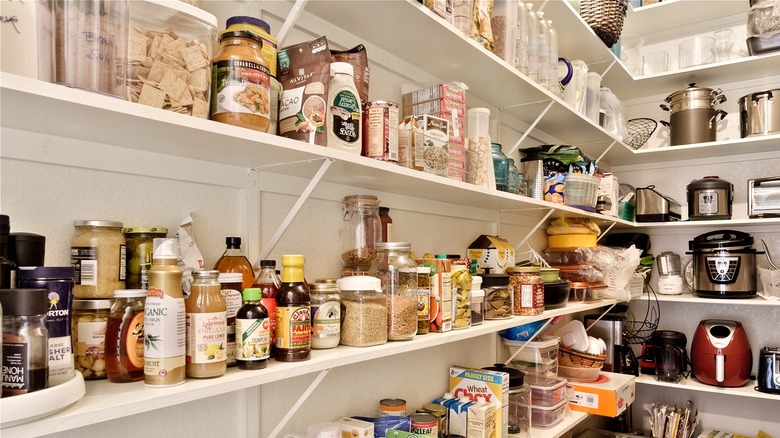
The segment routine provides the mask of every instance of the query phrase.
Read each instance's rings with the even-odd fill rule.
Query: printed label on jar
[[[311,328],[312,337],[323,338],[338,336],[340,332],[341,311],[339,302],[335,301],[329,301],[317,306],[311,306],[312,323]]]
[[[118,277],[118,281],[125,281],[126,279],[127,264],[126,251],[126,245],[119,245],[119,264]]]
[[[306,349],[310,348],[311,325],[310,312],[310,307],[285,306],[276,308],[276,341],[275,345],[277,348],[292,349]]]
[[[233,289],[222,289],[221,294],[225,302],[226,306],[226,315],[227,319],[234,318],[242,304],[242,299],[241,292],[237,290]]]
[[[97,257],[98,247],[71,247],[71,264],[75,270],[74,281],[75,285],[80,285],[97,286],[97,275],[98,261]]]
[[[430,289],[426,288],[418,288],[417,292],[418,302],[418,319],[423,321],[428,319],[430,315]]]
[[[68,336],[56,337],[48,339],[48,350],[49,354],[48,359],[48,386],[55,386],[66,382],[73,377],[74,361],[72,345],[72,339],[69,334]]]
[[[270,118],[270,86],[269,71],[267,67],[250,61],[236,60],[224,60],[215,62],[212,67],[212,76],[214,80],[214,90],[216,95],[212,96],[211,115],[223,113],[248,113],[266,118]]]
[[[330,107],[330,112],[332,116],[332,122],[330,128],[335,136],[347,143],[354,143],[358,141],[360,130],[361,107],[359,98],[352,92],[345,90],[336,94]]]
[[[139,368],[143,367],[144,363],[144,312],[137,312],[127,324],[126,336],[124,340],[127,357],[130,362],[134,367]]]
[[[106,327],[106,322],[77,322],[78,337],[76,340],[76,350],[75,354],[78,356],[100,356],[104,355],[104,351]]]
[[[186,359],[187,363],[212,363],[226,360],[227,339],[226,312],[209,312],[207,313],[186,313],[186,320],[187,337],[186,350]]]
[[[4,397],[28,393],[33,391],[45,389],[47,377],[44,365],[43,363],[39,369],[32,368],[29,346],[23,339],[17,336],[7,335],[3,335],[2,354],[2,392]]]
[[[269,318],[247,319],[239,319],[236,320],[236,359],[244,361],[258,361],[270,358],[270,323]]]
[[[276,310],[277,304],[275,298],[262,298],[261,303],[268,311],[270,327],[269,325],[270,343],[272,347],[276,345],[275,343],[276,335]]]
[[[236,364],[236,340],[235,325],[229,325],[227,328],[227,332],[226,339],[227,339],[226,346],[227,344],[226,353],[226,358],[228,366]]]
[[[144,353],[146,367],[150,366],[150,359],[175,358],[180,358],[183,367],[186,350],[186,321],[185,304],[183,298],[176,298],[166,295],[160,289],[150,288],[145,302],[144,321],[144,342],[145,348]]]

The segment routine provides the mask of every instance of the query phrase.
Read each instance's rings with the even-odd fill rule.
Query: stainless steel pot
[[[780,89],[772,89],[749,94],[744,96],[739,99],[740,121],[740,133],[742,138],[751,136],[766,135],[780,132]]]
[[[693,256],[693,290],[697,295],[720,298],[747,298],[756,294],[756,254],[761,253],[752,248],[753,238],[749,234],[738,231],[728,230],[717,230],[697,236],[688,244]]]
[[[671,146],[715,141],[718,121],[723,120],[728,113],[715,107],[727,100],[718,87],[714,89],[701,87],[696,87],[695,83],[691,83],[688,88],[671,94],[665,100],[666,104],[661,104],[661,108],[671,113],[669,122],[660,122],[670,128],[670,142]]]

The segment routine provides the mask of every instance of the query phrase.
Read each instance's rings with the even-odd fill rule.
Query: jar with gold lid
[[[122,222],[99,220],[76,220],[74,224],[74,232],[71,239],[71,264],[75,270],[74,299],[111,299],[115,290],[125,289],[126,269],[126,240],[121,231],[123,226]]]
[[[85,380],[105,379],[107,376],[105,354],[105,344],[108,320],[114,300],[108,299],[74,299],[71,324],[73,348],[75,359],[75,367],[77,371],[81,372]]]

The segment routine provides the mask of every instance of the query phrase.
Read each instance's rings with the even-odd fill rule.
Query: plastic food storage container
[[[564,190],[564,204],[570,206],[589,211],[595,212],[595,208],[597,203],[599,183],[600,179],[596,176],[573,173],[568,173],[566,176]]]
[[[587,282],[570,282],[570,288],[569,301],[576,303],[580,303],[584,302],[589,289]]]
[[[127,50],[128,61],[127,84],[129,99],[134,102],[184,114],[205,118],[209,116],[211,81],[211,59],[215,50],[217,20],[215,16],[194,6],[178,1],[144,0],[140,1],[130,1],[129,16],[130,27]]]
[[[562,377],[550,378],[534,376],[528,376],[527,381],[531,388],[532,392],[532,405],[535,407],[550,407],[555,406],[561,402],[568,400],[567,393],[567,379]]]
[[[606,284],[595,284],[590,286],[586,292],[585,297],[585,302],[590,302],[599,301],[603,300],[605,292],[608,287]]]
[[[380,279],[374,277],[364,276],[352,276],[338,279],[337,284],[341,294],[342,312],[342,321],[340,341],[341,345],[361,347],[383,344],[388,341],[387,318],[388,313],[387,306],[387,298],[382,292]]]
[[[556,336],[540,336],[539,340],[527,342],[528,345],[516,356],[507,364],[524,372],[529,376],[535,376],[545,378],[556,378],[558,371],[558,361],[557,363],[559,338]],[[508,348],[510,357],[526,342],[514,341],[504,339],[503,342]]]
[[[560,422],[569,410],[568,405],[568,400],[565,399],[556,405],[551,407],[542,407],[532,406],[532,427],[545,428],[552,427]]]

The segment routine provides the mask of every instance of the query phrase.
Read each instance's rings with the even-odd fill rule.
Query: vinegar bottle
[[[243,277],[242,285],[242,289],[251,287],[254,280],[254,272],[251,264],[247,258],[240,249],[241,245],[241,237],[226,237],[226,250],[215,264],[213,269],[217,270],[222,273],[242,273]]]
[[[223,376],[226,371],[227,363],[227,325],[226,306],[218,279],[219,271],[213,270],[195,270],[193,274],[193,281],[189,298],[185,301],[186,313],[187,343],[186,348],[186,376],[196,378],[207,378]]]
[[[256,278],[252,287],[261,289],[261,302],[268,312],[270,327],[270,345],[273,350],[275,343],[277,293],[281,285],[281,281],[276,273],[276,260],[260,260],[260,272]]]
[[[186,325],[185,306],[182,289],[182,271],[178,266],[175,239],[155,238],[152,266],[148,271],[148,288],[144,314],[144,381],[146,385],[158,387],[176,386],[185,382]]]
[[[281,286],[277,294],[276,323],[276,334],[274,358],[278,361],[285,362],[303,361],[310,359],[310,335],[311,327],[310,304],[310,294],[305,282],[303,269],[304,255],[283,255],[282,260],[282,267]]]

